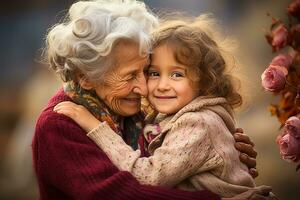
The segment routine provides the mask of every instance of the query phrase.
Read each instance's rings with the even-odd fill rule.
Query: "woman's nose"
[[[146,79],[143,73],[141,76],[139,76],[136,82],[136,86],[134,87],[133,92],[139,94],[143,96],[147,96],[148,92],[147,86]]]

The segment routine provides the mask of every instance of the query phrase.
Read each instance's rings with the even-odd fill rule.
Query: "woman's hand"
[[[258,176],[258,172],[256,168],[256,159],[257,153],[254,149],[254,144],[247,135],[243,133],[243,129],[239,128],[237,128],[235,133],[234,136],[235,142],[236,140],[235,147],[236,149],[241,152],[240,157],[241,162],[242,162],[248,166],[249,170],[249,172],[253,178],[256,178]]]
[[[100,121],[91,114],[84,106],[75,104],[75,103],[69,101],[65,101],[58,104],[54,107],[54,111],[58,113],[63,114],[71,118],[88,133],[89,132],[95,128],[100,124]]]
[[[250,189],[249,190],[245,192],[230,198],[222,198],[222,200],[278,200],[278,198],[270,191],[272,190],[270,186],[267,186],[264,185],[260,186]]]

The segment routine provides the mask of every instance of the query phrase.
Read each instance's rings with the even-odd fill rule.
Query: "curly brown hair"
[[[238,80],[231,74],[228,71],[229,65],[233,68],[235,64],[233,56],[230,56],[226,50],[229,45],[224,39],[223,43],[218,36],[218,29],[214,28],[216,23],[210,15],[204,14],[191,21],[187,20],[168,20],[162,23],[160,27],[153,32],[153,49],[162,45],[168,45],[173,52],[176,61],[188,67],[187,73],[193,84],[198,84],[200,95],[207,96],[222,97],[226,98],[229,103],[234,109],[242,104],[242,98],[238,91],[237,84]]]

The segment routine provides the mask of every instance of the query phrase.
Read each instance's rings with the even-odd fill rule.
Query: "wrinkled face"
[[[187,76],[187,66],[181,64],[177,62],[174,58],[172,50],[166,45],[161,45],[154,49],[152,57],[150,66],[148,70],[148,80],[147,84],[148,88],[148,98],[150,102],[158,112],[166,114],[173,114],[177,112],[191,101],[198,96],[198,92],[197,88],[192,87],[191,80]]]
[[[99,85],[94,88],[98,96],[117,114],[124,116],[130,116],[135,114],[140,111],[141,103],[141,96],[147,96],[148,91],[147,90],[146,82],[144,72],[147,68],[149,64],[149,57],[147,56],[143,57],[139,55],[139,48],[136,44],[130,43],[121,43],[116,46],[115,55],[115,59],[117,59],[117,65],[105,78],[105,84]]]

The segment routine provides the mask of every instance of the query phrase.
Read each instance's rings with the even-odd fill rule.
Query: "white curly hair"
[[[46,40],[45,54],[50,65],[62,78],[65,81],[74,80],[75,72],[81,72],[88,80],[96,82],[103,81],[105,74],[111,70],[114,65],[112,51],[116,43],[123,40],[133,41],[139,45],[140,55],[148,54],[151,50],[151,38],[150,33],[158,24],[158,18],[148,9],[144,3],[136,0],[96,0],[94,1],[80,1],[75,3],[70,7],[68,15],[64,22],[53,26],[48,33]]]

